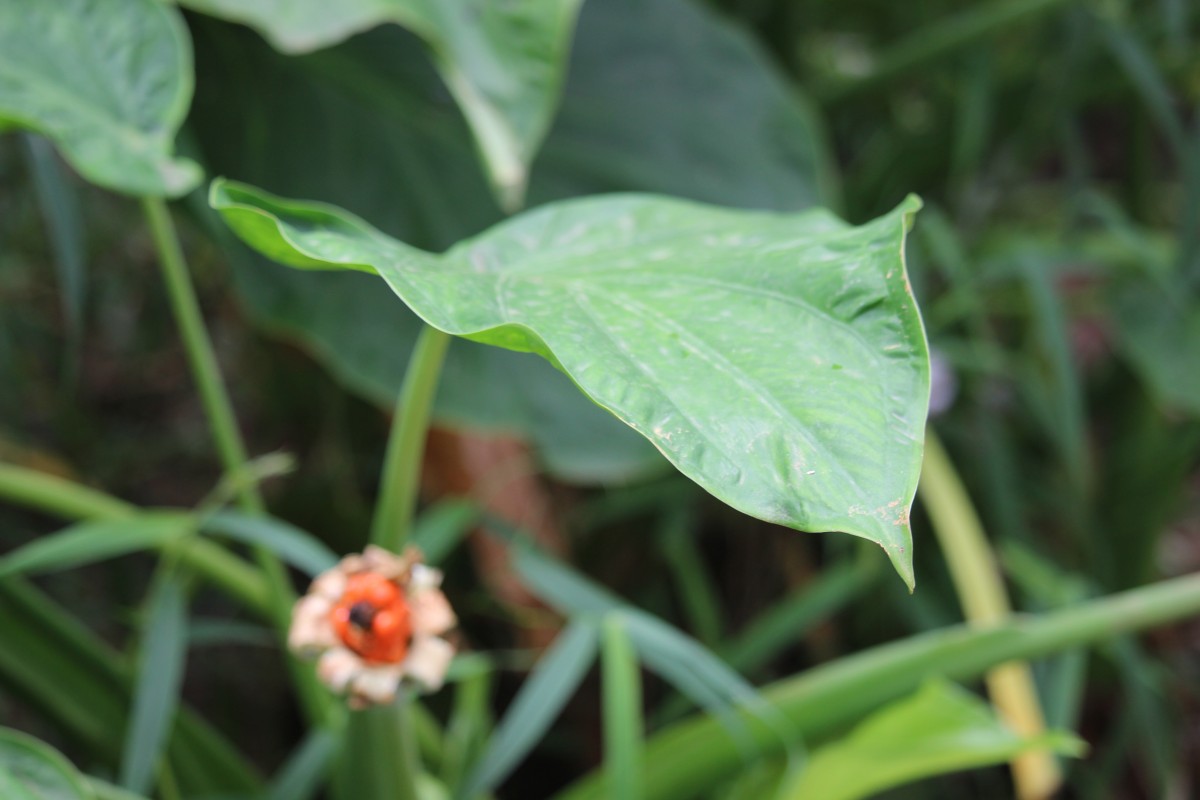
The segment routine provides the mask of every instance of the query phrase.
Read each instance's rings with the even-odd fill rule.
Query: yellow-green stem
[[[940,544],[968,624],[979,627],[992,627],[1003,624],[1011,615],[1011,606],[992,552],[980,521],[953,464],[935,433],[930,429],[926,431],[925,458],[918,492]],[[986,673],[985,680],[996,712],[1019,734],[1032,737],[1044,732],[1044,718],[1029,665],[1023,661],[1011,661],[995,666]],[[1017,798],[1024,800],[1044,800],[1052,795],[1062,780],[1055,757],[1049,751],[1032,751],[1017,757],[1011,764]]]
[[[402,549],[409,537],[416,506],[425,442],[441,369],[450,339],[450,335],[426,325],[421,332],[414,347],[397,401],[387,448],[379,495],[373,520],[371,540],[374,544],[396,552]]]
[[[169,300],[224,470],[231,475],[241,475],[246,469],[247,454],[235,417],[227,388],[222,378],[211,339],[208,333],[168,208],[160,197],[144,197],[142,204],[154,241]],[[295,596],[284,567],[272,553],[264,548],[254,548],[254,556],[267,581],[273,620],[281,638],[285,640]],[[288,665],[307,715],[316,723],[326,721],[328,707],[327,695],[317,682],[311,668],[295,660],[288,654]],[[246,512],[258,514],[265,513],[265,506],[256,483],[242,480],[238,488],[238,502]]]

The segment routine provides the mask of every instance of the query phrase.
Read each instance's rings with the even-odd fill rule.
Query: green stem
[[[225,472],[239,475],[245,468],[247,457],[246,449],[236,423],[232,405],[217,362],[213,345],[207,331],[169,211],[162,198],[144,197],[142,203],[155,244],[169,299],[212,432]],[[243,509],[252,513],[263,513],[265,506],[257,486],[249,481],[239,485],[238,500]]]
[[[415,344],[397,401],[387,448],[379,495],[372,526],[371,541],[376,545],[398,553],[408,540],[416,507],[422,458],[433,404],[443,361],[451,336],[441,331],[425,325]]]
[[[769,686],[763,691],[766,701],[790,722],[789,737],[782,737],[778,727],[766,728],[753,712],[739,712],[739,718],[758,747],[757,758],[783,753],[790,741],[811,741],[832,734],[884,705],[917,689],[929,676],[940,675],[955,681],[971,681],[998,664],[1015,659],[1029,659],[1200,614],[1200,572],[1036,617],[1009,619],[987,630],[958,626],[913,637],[842,658]],[[702,715],[668,727],[649,741],[642,757],[645,797],[655,800],[692,797],[744,769],[744,749],[728,735],[728,721]],[[573,800],[604,797],[604,775],[594,773],[559,796]]]
[[[212,342],[207,330],[168,208],[160,197],[143,197],[142,204],[154,241],[168,296],[223,466],[227,474],[237,476],[246,472],[247,452],[237,425],[228,391],[220,372]],[[266,579],[274,623],[281,636],[286,637],[295,596],[284,567],[274,555],[264,548],[254,548],[254,556]],[[319,685],[312,670],[287,654],[288,666],[306,712],[314,722],[326,720],[328,707],[327,695]],[[248,513],[265,513],[265,505],[255,482],[241,480],[238,484],[238,502]]]
[[[967,621],[974,626],[985,628],[1001,623],[1011,616],[1011,605],[984,530],[968,494],[953,464],[936,434],[929,428],[926,433],[924,462],[918,493],[927,511],[947,564]],[[1012,661],[989,670],[986,679],[990,696],[998,714],[1019,734],[1032,738],[1045,733],[1045,721],[1031,670],[1027,662]],[[1018,755],[1011,763],[1016,796],[1022,800],[1035,800],[1051,796],[1062,781],[1056,758],[1047,750],[1035,750]]]

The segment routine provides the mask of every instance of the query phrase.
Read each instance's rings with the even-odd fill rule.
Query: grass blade
[[[329,730],[317,729],[309,733],[303,742],[289,758],[273,781],[266,800],[308,800],[316,794],[330,766],[337,749],[338,740]]]
[[[172,721],[178,706],[187,646],[186,600],[180,580],[172,574],[168,574],[155,586],[148,603],[148,617],[144,633],[130,716],[124,745],[120,770],[120,785],[134,792],[146,794],[153,784],[156,771],[167,744]]]
[[[576,620],[568,625],[548,649],[518,693],[496,729],[487,748],[458,797],[468,798],[493,789],[501,783],[543,736],[584,677],[595,657],[598,641],[597,625],[592,621]]]
[[[148,512],[126,519],[83,522],[38,539],[10,553],[0,560],[0,578],[18,574],[33,574],[67,569],[146,549],[157,548],[187,536],[194,530],[194,519],[190,514],[179,512]]]
[[[436,566],[454,550],[457,545],[479,522],[481,514],[478,505],[468,500],[454,499],[438,503],[426,511],[416,520],[412,536],[412,544],[418,547],[424,555],[425,563]]]
[[[603,704],[605,768],[610,796],[630,800],[641,799],[641,768],[640,757],[643,735],[642,712],[642,695],[640,667],[622,615],[613,612],[603,622],[603,647],[601,657],[603,681]]]
[[[201,531],[210,534],[221,534],[231,539],[268,550],[286,562],[310,575],[316,575],[335,566],[338,561],[337,555],[313,535],[297,527],[278,519],[229,511],[219,511],[205,518],[201,524]]]

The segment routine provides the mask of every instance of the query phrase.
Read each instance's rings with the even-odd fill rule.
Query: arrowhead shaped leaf
[[[0,0],[0,127],[7,122],[45,134],[57,144],[66,159],[87,179],[104,187],[129,194],[179,196],[194,187],[203,176],[191,160],[172,158],[173,138],[189,107],[193,85],[190,42],[178,12],[154,0],[61,0],[31,3],[23,0]]]
[[[212,185],[211,203],[242,238],[268,256],[296,267],[376,271],[413,310],[434,327],[473,340],[543,356],[563,370],[588,396],[649,439],[679,469],[726,503],[759,518],[800,529],[844,531],[878,542],[909,585],[912,578],[908,515],[919,472],[928,390],[927,346],[902,262],[904,237],[920,201],[912,197],[891,213],[856,229],[821,210],[792,215],[722,209],[648,195],[616,195],[562,202],[527,212],[439,255],[410,248],[335,207],[282,200],[245,186],[219,180]]]
[[[607,0],[582,6],[561,110],[533,168],[529,193],[532,206],[577,195],[642,190],[724,205],[791,211],[834,202],[821,177],[830,158],[803,96],[751,37],[717,12],[688,0]],[[441,249],[499,220],[458,109],[440,100],[444,91],[419,42],[395,26],[383,26],[323,52],[284,58],[247,30],[195,18],[192,29],[197,65],[197,91],[189,123],[211,171],[259,185],[285,196],[324,198],[378,224],[387,234],[428,249]],[[589,483],[636,480],[662,469],[662,458],[644,439],[590,402],[562,375],[541,359],[458,340],[448,353],[434,415],[441,425],[518,432],[534,446],[541,467],[560,479]],[[263,329],[303,344],[345,387],[387,409],[392,406],[420,322],[364,274],[282,270],[236,246],[226,247],[242,305]],[[476,391],[481,371],[498,376],[486,398]],[[230,117],[255,120],[243,130],[229,128]]]
[[[335,44],[349,36],[385,22],[395,22],[415,32],[428,43],[438,69],[469,122],[502,206],[518,208],[524,195],[529,166],[550,123],[563,81],[571,35],[581,0],[528,0],[506,4],[491,0],[340,0],[336,4],[321,0],[182,0],[183,4],[203,12],[252,25],[283,52],[300,53]]]

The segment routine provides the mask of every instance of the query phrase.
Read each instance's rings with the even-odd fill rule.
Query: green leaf
[[[880,543],[907,584],[913,584],[908,514],[917,481],[928,392],[928,363],[924,334],[902,261],[904,237],[919,203],[914,197],[884,217],[854,229],[823,211],[789,215],[721,209],[653,196],[612,196],[559,203],[523,214],[437,256],[406,246],[332,206],[282,200],[243,185],[217,180],[209,201],[244,240],[278,261],[297,267],[377,271],[414,311],[436,328],[483,343],[541,355],[565,371],[586,394],[650,440],[680,470],[723,501],[753,516],[801,530],[840,530]]]
[[[310,732],[299,747],[291,754],[272,782],[267,800],[307,800],[316,794],[324,780],[337,749],[338,739],[331,731],[318,729]]]
[[[1120,294],[1113,314],[1121,346],[1134,368],[1140,375],[1158,402],[1167,409],[1200,417],[1200,371],[1195,366],[1200,363],[1200,312],[1186,291],[1164,289],[1148,283],[1127,286]]]
[[[36,800],[91,800],[92,795],[83,779],[71,763],[58,752],[31,736],[8,728],[0,728],[0,795],[9,800],[23,800],[27,797]]]
[[[187,648],[186,601],[183,588],[177,576],[167,574],[155,587],[147,604],[148,619],[144,628],[137,674],[122,754],[120,785],[132,791],[145,794],[151,789],[160,760],[165,752],[170,734],[170,724],[178,708]]]
[[[411,539],[413,545],[421,550],[425,563],[436,566],[452,553],[460,541],[480,523],[481,511],[476,503],[464,499],[451,499],[441,501],[424,511],[415,523]]]
[[[619,612],[607,616],[603,624],[603,647],[601,655],[603,682],[603,708],[605,755],[605,767],[610,795],[628,800],[638,800],[641,796],[640,758],[643,736],[641,676],[639,664],[622,616]]]
[[[178,12],[154,0],[60,0],[50,3],[29,3],[22,0],[0,0],[0,123],[7,122],[45,134],[57,143],[65,158],[89,181],[113,190],[134,195],[179,196],[193,188],[203,177],[196,163],[172,157],[173,138],[189,107],[193,83],[190,42]]]
[[[831,160],[823,145],[819,123],[796,87],[772,65],[774,60],[726,18],[688,0],[607,0],[583,6],[561,110],[534,167],[530,195],[533,204],[574,195],[634,189],[729,205],[787,210],[835,201],[826,177]],[[199,79],[190,125],[212,171],[251,182],[287,196],[324,198],[378,223],[386,233],[430,249],[442,249],[499,219],[471,152],[470,135],[455,109],[440,100],[440,81],[413,38],[388,25],[324,52],[283,59],[247,31],[199,18],[193,24]],[[519,432],[530,440],[546,470],[559,478],[586,483],[638,480],[665,464],[646,441],[579,394],[567,378],[539,359],[458,340],[451,344],[434,413],[442,425]],[[304,344],[341,384],[390,411],[420,322],[409,312],[400,313],[367,275],[285,271],[235,246],[227,247],[237,292],[252,319],[275,335]],[[253,122],[237,129],[227,125],[230,117]]]
[[[798,780],[783,796],[792,800],[856,800],[923,778],[1006,762],[1025,751],[1048,748],[1065,755],[1079,756],[1086,746],[1071,734],[1050,732],[1036,737],[1022,737],[1001,724],[984,701],[945,681],[931,681],[911,697],[895,702],[867,718],[844,739],[815,751]]]
[[[835,171],[818,116],[809,100],[753,37],[705,4],[676,0],[604,0],[583,5],[564,101],[535,168],[530,194],[535,204],[568,197],[615,191],[649,191],[737,207],[794,210],[816,205],[837,206]]]
[[[41,537],[0,559],[0,577],[21,573],[33,574],[67,569],[142,550],[157,548],[189,536],[195,529],[195,520],[190,514],[182,512],[146,512],[124,519],[77,523],[58,532]]]
[[[542,737],[582,680],[595,657],[599,635],[595,622],[578,620],[570,623],[547,650],[512,702],[493,734],[487,747],[458,797],[474,797],[497,787]]]
[[[206,517],[201,524],[201,532],[223,535],[234,540],[267,549],[289,564],[313,576],[332,568],[338,561],[338,556],[322,542],[311,534],[279,519],[244,514],[232,511],[221,511]]]
[[[435,64],[470,124],[501,206],[514,210],[522,204],[530,164],[549,125],[562,87],[571,35],[581,0],[526,0],[516,3],[499,3],[488,0],[343,0],[334,4],[312,0],[181,0],[185,6],[253,26],[283,52],[300,53],[335,44],[350,35],[385,22],[395,22],[417,33],[429,44]]]
[[[788,727],[787,721],[774,712],[748,682],[697,641],[660,619],[633,606],[554,559],[523,544],[514,549],[513,563],[524,584],[544,602],[571,618],[619,617],[625,634],[647,666],[693,702],[719,718],[736,740],[748,752],[754,749],[754,743],[748,740],[746,726],[734,716],[735,705],[751,713],[770,730],[778,731]]]

